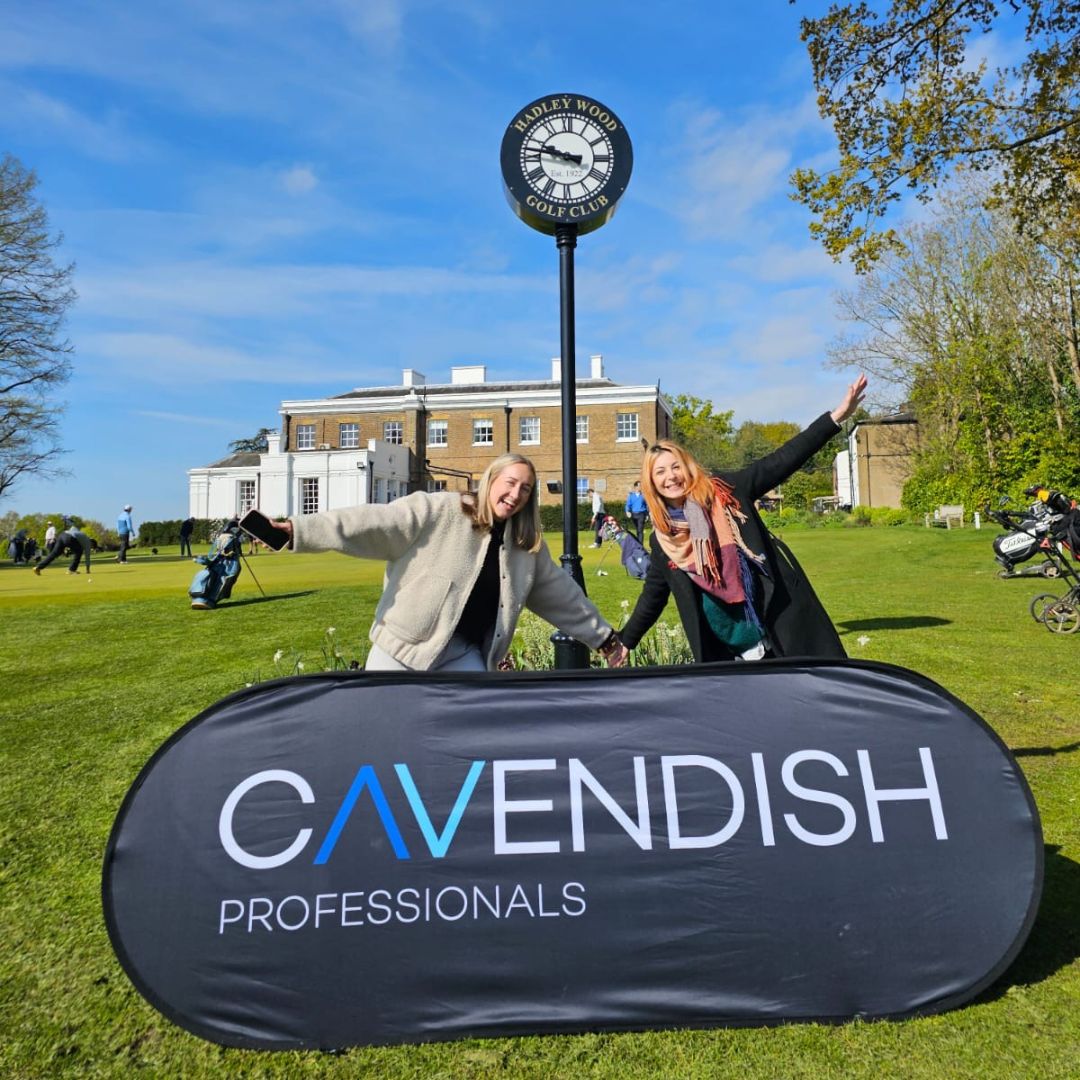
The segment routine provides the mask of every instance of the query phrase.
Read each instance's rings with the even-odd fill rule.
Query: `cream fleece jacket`
[[[475,530],[457,494],[417,492],[388,504],[367,505],[292,518],[294,552],[335,551],[358,557],[387,560],[384,588],[369,636],[371,641],[409,668],[427,670],[448,644],[481,569],[491,534]],[[568,574],[555,565],[545,543],[533,554],[504,542],[500,554],[500,602],[493,634],[482,649],[488,669],[495,670],[508,651],[521,610],[525,607],[595,650],[613,630]],[[510,541],[511,529],[506,529],[505,540]]]

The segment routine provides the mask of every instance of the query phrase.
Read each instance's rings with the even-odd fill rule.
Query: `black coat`
[[[774,452],[736,472],[718,474],[731,488],[747,521],[739,523],[743,539],[751,550],[765,557],[761,614],[775,656],[846,657],[838,635],[803,571],[786,545],[767,531],[754,502],[790,476],[838,433],[838,426],[827,412]],[[620,637],[632,649],[659,618],[673,593],[692,653],[698,662],[734,659],[734,653],[714,636],[704,618],[701,592],[683,571],[672,567],[654,531],[651,538],[650,567],[642,593]]]

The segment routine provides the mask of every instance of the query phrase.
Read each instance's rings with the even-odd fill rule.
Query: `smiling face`
[[[651,479],[658,494],[668,505],[681,507],[687,498],[688,478],[679,459],[668,450],[656,455],[651,468]]]
[[[528,502],[535,486],[535,477],[533,471],[528,465],[517,463],[505,467],[492,482],[489,495],[489,503],[493,518],[500,521],[505,521],[523,509]]]

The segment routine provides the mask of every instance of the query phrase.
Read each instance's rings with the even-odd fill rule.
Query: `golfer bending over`
[[[616,633],[569,575],[555,565],[541,536],[535,470],[529,459],[512,453],[498,457],[484,472],[477,494],[417,492],[388,504],[367,505],[297,517],[276,525],[290,534],[290,548],[299,552],[335,550],[359,557],[384,559],[387,563],[384,589],[369,636],[373,643],[365,667],[369,670],[418,670],[473,671],[495,670],[507,655],[522,607],[528,608],[579,641],[600,652],[612,668],[624,665],[628,653]]]

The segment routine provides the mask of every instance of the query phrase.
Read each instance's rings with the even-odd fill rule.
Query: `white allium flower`
[[[630,605],[629,600],[623,599],[620,603],[620,607],[624,610],[628,609]]]
[[[865,647],[872,640],[869,636],[864,634],[859,636],[856,640],[857,640],[858,645]]]
[[[296,666],[298,671],[303,671],[305,666],[302,661],[298,661]]]
[[[327,635],[334,635],[336,631],[336,627],[328,627],[326,631]]]
[[[273,661],[275,665],[280,663],[283,656],[283,650],[279,649],[275,653],[273,657]]]

